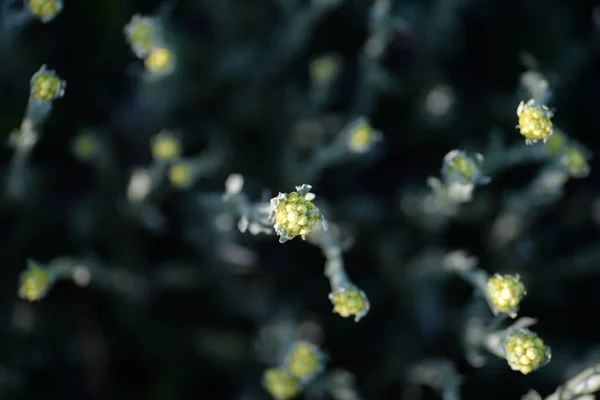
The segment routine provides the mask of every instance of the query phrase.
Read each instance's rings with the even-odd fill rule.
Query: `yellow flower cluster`
[[[310,343],[303,341],[298,341],[292,346],[283,366],[276,367],[267,369],[263,375],[263,384],[266,390],[270,393],[272,397],[278,400],[284,400],[291,399],[297,396],[305,385],[323,369],[324,357],[318,348]]]
[[[54,283],[54,279],[51,273],[44,268],[34,263],[30,263],[27,269],[22,274],[20,279],[19,294],[20,297],[29,301],[37,301],[43,298],[47,293],[53,284]]]
[[[519,275],[504,275],[496,274],[488,280],[487,287],[487,292],[490,302],[494,309],[495,313],[514,313],[517,309],[522,299],[526,293],[525,287],[521,281]]]
[[[151,150],[153,158],[157,161],[172,161],[180,157],[182,150],[181,141],[171,133],[163,131],[152,138],[151,143]]]
[[[301,385],[299,381],[294,377],[283,367],[276,367],[274,368],[270,368],[265,371],[263,375],[263,385],[272,397],[278,400],[286,400],[291,399],[297,396],[300,390]]]
[[[352,152],[359,153],[364,153],[371,149],[375,143],[381,140],[381,133],[373,128],[369,122],[365,117],[361,117],[349,127],[348,147]]]
[[[192,186],[194,182],[194,175],[191,163],[187,161],[178,161],[170,167],[168,176],[171,183],[174,187],[181,189],[186,189]]]
[[[301,380],[307,380],[322,370],[323,359],[318,348],[307,342],[299,342],[295,344],[287,358],[286,362],[286,366],[291,375]]]
[[[144,61],[144,64],[147,70],[157,75],[168,75],[172,73],[175,67],[175,55],[172,50],[166,47],[157,47],[152,49]]]
[[[63,8],[63,4],[62,0],[25,0],[25,7],[35,16],[42,22],[45,23],[49,22],[53,19],[60,13]]]
[[[154,17],[142,16],[136,13],[125,27],[125,34],[128,43],[138,58],[145,58],[155,46],[155,45],[161,36],[161,30],[159,21]]]
[[[517,109],[518,123],[517,127],[522,135],[526,138],[526,143],[529,144],[534,143],[540,140],[544,141],[552,134],[553,128],[553,124],[552,120],[553,114],[549,108],[543,105],[537,105],[533,99],[525,103],[522,100]]]
[[[46,102],[55,100],[62,97],[64,94],[66,86],[66,82],[60,79],[54,71],[47,69],[46,65],[43,65],[32,77],[30,83],[31,92],[30,94],[31,98],[37,101]]]
[[[330,300],[334,306],[334,312],[345,318],[347,317],[354,316],[356,323],[369,312],[370,306],[367,296],[363,291],[353,286],[348,286],[336,290],[329,295]]]
[[[280,236],[280,242],[284,242],[297,236],[301,236],[303,240],[312,230],[316,224],[322,217],[317,207],[311,201],[306,198],[311,187],[307,184],[300,187],[296,187],[297,191],[287,194],[281,193],[270,201],[273,208],[272,215],[272,219],[274,219],[274,228],[278,236]]]
[[[143,16],[135,14],[124,29],[126,38],[135,55],[139,58],[144,60],[144,65],[148,71],[157,76],[163,76],[171,74],[174,71],[176,58],[172,49],[164,45],[162,27],[159,20],[155,17]]]
[[[583,149],[577,146],[571,146],[566,149],[560,160],[562,164],[572,177],[577,178],[581,178],[585,177],[589,174],[590,170],[588,162],[588,156]]]
[[[505,356],[511,369],[518,371],[526,375],[549,362],[551,357],[551,350],[538,335],[526,329],[521,330],[508,336],[505,342]]]

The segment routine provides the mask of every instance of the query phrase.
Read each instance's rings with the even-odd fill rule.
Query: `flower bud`
[[[553,129],[553,133],[547,139],[545,144],[548,150],[551,154],[555,156],[563,152],[567,143],[567,138],[565,134],[561,130],[557,129]]]
[[[298,342],[292,348],[286,360],[286,366],[291,375],[303,381],[309,380],[322,370],[323,366],[323,358],[319,349],[315,346],[307,342]]]
[[[62,0],[25,0],[25,7],[35,16],[40,19],[41,22],[45,23],[49,22],[57,16],[61,11],[63,7],[63,3]]]
[[[195,178],[192,167],[190,163],[186,161],[178,161],[170,166],[168,175],[170,183],[175,187],[181,189],[187,189],[193,185]]]
[[[517,114],[519,123],[517,127],[522,135],[526,138],[526,143],[529,144],[535,143],[540,140],[544,141],[552,134],[553,128],[552,118],[554,113],[545,106],[543,105],[537,105],[533,99],[525,103],[522,100],[517,109]]]
[[[45,268],[34,262],[29,262],[27,269],[22,273],[20,278],[19,295],[22,298],[31,301],[37,301],[45,297],[55,280],[54,276]]]
[[[309,184],[296,187],[297,191],[288,194],[284,193],[280,193],[277,197],[271,199],[271,208],[272,206],[271,218],[274,222],[274,228],[282,243],[295,237],[300,235],[304,240],[320,219],[325,229],[326,224],[318,208],[308,199],[311,195],[309,192],[311,188]]]
[[[151,150],[153,158],[157,161],[171,161],[177,159],[181,154],[181,141],[172,134],[168,132],[163,131],[158,134],[152,138],[151,143]]]
[[[148,71],[157,76],[165,76],[170,74],[174,71],[175,67],[175,61],[176,57],[172,50],[166,47],[156,47],[151,50],[147,56],[144,61],[145,66]]]
[[[538,335],[526,329],[521,329],[516,332],[509,335],[505,340],[504,348],[505,352],[505,357],[512,370],[519,371],[526,375],[546,364],[551,360],[551,350]]]
[[[363,291],[352,285],[341,287],[329,294],[329,298],[334,306],[333,312],[336,313],[345,318],[353,315],[356,322],[357,322],[368,313],[370,306],[367,296]]]
[[[32,99],[43,102],[55,100],[62,97],[64,94],[66,86],[66,82],[60,79],[54,71],[47,69],[46,65],[43,65],[32,77],[30,83],[31,91],[30,95]]]
[[[577,178],[583,178],[587,176],[590,172],[590,168],[588,162],[588,156],[583,149],[577,146],[572,146],[567,148],[564,153],[561,157],[560,161],[563,166],[569,173],[572,177]]]
[[[124,30],[127,41],[135,55],[139,58],[145,58],[161,39],[162,36],[160,22],[154,17],[148,17],[137,14],[132,17],[129,23],[125,26]]]
[[[377,131],[373,128],[365,117],[361,117],[349,126],[348,131],[348,146],[351,151],[355,153],[364,153],[371,149],[373,145],[381,139],[381,133]]]
[[[516,316],[516,312],[522,299],[526,294],[526,290],[518,275],[504,275],[496,274],[488,280],[487,287],[487,294],[494,313],[505,313]]]
[[[477,154],[473,157],[467,155],[465,152],[457,150],[451,150],[444,158],[442,169],[442,175],[447,183],[453,183],[453,182],[465,184],[485,184],[489,182],[489,178],[483,175],[482,171],[483,157],[481,154]]]
[[[279,400],[286,400],[291,399],[297,396],[300,390],[300,382],[290,374],[288,372],[285,368],[280,367],[276,368],[271,368],[266,370],[263,375],[263,384],[265,388],[274,399]]]

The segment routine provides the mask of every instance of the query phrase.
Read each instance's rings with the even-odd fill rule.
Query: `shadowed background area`
[[[461,399],[518,399],[533,388],[545,398],[582,367],[599,361],[600,311],[600,192],[597,155],[589,161],[591,173],[583,179],[569,179],[558,193],[525,196],[546,160],[505,161],[509,149],[531,149],[544,143],[527,146],[516,128],[518,103],[529,99],[522,74],[533,71],[543,74],[552,92],[548,102],[557,128],[595,154],[600,147],[600,12],[591,1],[394,0],[390,2],[365,0],[182,0],[163,3],[147,0],[65,0],[63,11],[46,25],[35,19],[13,27],[20,3],[3,9],[0,57],[0,124],[1,158],[0,239],[0,396],[4,399],[270,399],[261,382],[263,370],[273,365],[269,343],[284,334],[312,340],[328,355],[323,376],[298,396],[307,399],[437,399],[445,395],[436,388],[445,384],[415,378],[414,367],[435,360],[449,363],[462,378]],[[371,310],[359,323],[332,313],[324,256],[315,244],[298,238],[280,245],[275,235],[240,233],[237,218],[221,202],[226,180],[233,172],[244,176],[244,192],[253,204],[307,182],[334,231],[353,242],[344,254],[347,274],[369,297]],[[534,329],[552,348],[553,362],[527,376],[510,370],[505,361],[490,354],[482,368],[468,363],[465,322],[482,303],[468,283],[443,268],[447,253],[461,249],[478,259],[478,267],[490,273],[519,273],[528,289],[518,314],[538,319]],[[24,191],[15,197],[7,188],[15,152],[8,144],[10,133],[21,125],[30,93],[30,78],[44,63],[68,83],[64,97],[56,100],[23,172]],[[455,148],[481,154],[500,165],[489,184],[475,188],[473,200],[449,215],[427,202],[427,177],[440,175],[444,155]],[[175,188],[161,168],[155,193],[133,205],[127,189],[136,168],[156,166],[150,152],[151,138],[165,129],[181,138],[183,157],[208,161],[190,188]],[[124,29],[134,14],[159,15],[178,58],[172,75],[153,81],[126,41]],[[362,116],[383,136],[369,151],[310,169],[311,153],[330,144],[345,127]],[[66,257],[82,268],[77,278],[58,281],[41,301],[19,299],[19,280],[30,259],[46,265]],[[101,139],[94,149],[102,163],[79,157],[73,143],[84,133]],[[319,84],[313,60],[335,54],[336,65],[325,87]],[[331,390],[336,376],[348,392]],[[489,143],[505,142],[506,154]]]

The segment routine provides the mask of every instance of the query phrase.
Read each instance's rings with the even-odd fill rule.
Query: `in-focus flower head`
[[[142,16],[137,14],[132,17],[129,23],[125,26],[124,31],[126,39],[135,55],[139,58],[145,58],[153,48],[155,48],[162,39],[162,31],[160,22],[156,17]]]
[[[521,329],[512,332],[505,338],[504,347],[505,357],[512,370],[519,371],[526,375],[547,364],[551,359],[551,350],[537,334],[527,329]]]
[[[155,161],[172,161],[180,157],[182,150],[181,142],[173,133],[166,131],[162,131],[151,139],[151,152]]]
[[[521,101],[517,109],[518,123],[517,127],[526,140],[526,144],[532,144],[541,140],[545,142],[549,136],[553,133],[553,123],[552,121],[553,113],[549,108],[544,105],[540,105],[536,104],[535,100],[531,99],[526,103]]]
[[[568,172],[573,178],[583,178],[589,176],[590,169],[588,161],[590,156],[581,146],[573,145],[566,149],[560,158],[560,163]]]
[[[317,207],[311,201],[314,197],[313,193],[309,193],[312,186],[304,184],[300,186],[296,186],[296,191],[291,193],[281,193],[270,200],[271,210],[270,218],[274,223],[274,228],[282,243],[299,236],[304,240],[320,219],[324,229],[327,229],[327,223]]]
[[[298,379],[294,378],[284,367],[278,367],[276,368],[268,368],[263,374],[263,385],[266,391],[276,400],[287,400],[296,397],[300,391],[301,385]]]
[[[30,83],[30,98],[36,101],[46,102],[55,100],[62,97],[65,92],[66,84],[65,80],[61,80],[55,71],[47,69],[46,65],[43,65],[32,77]]]
[[[518,309],[520,303],[522,299],[526,294],[526,290],[524,284],[522,283],[519,275],[504,275],[496,274],[490,278],[489,278],[486,289],[487,289],[487,295],[492,311],[496,314],[505,313],[514,318]]]
[[[160,77],[170,75],[175,69],[176,58],[174,53],[169,47],[156,47],[151,49],[144,62],[146,68],[152,75]]]
[[[303,382],[306,382],[323,370],[324,358],[321,352],[317,347],[306,341],[300,341],[295,343],[286,358],[285,365],[290,374]]]
[[[21,275],[19,289],[19,297],[20,297],[29,301],[37,301],[44,298],[54,283],[55,277],[52,273],[38,263],[30,260],[26,269]]]
[[[452,150],[444,157],[442,169],[442,175],[447,184],[456,182],[457,183],[479,185],[487,184],[491,179],[482,173],[482,167],[484,159],[480,153],[472,157],[468,155],[464,152],[459,150]]]
[[[25,7],[35,16],[43,23],[47,23],[54,19],[61,11],[63,8],[63,0],[25,0]]]
[[[353,316],[356,323],[365,316],[370,310],[370,303],[365,293],[354,285],[348,285],[343,287],[342,287],[335,290],[329,294],[329,298],[334,306],[333,312],[338,314],[344,318]]]

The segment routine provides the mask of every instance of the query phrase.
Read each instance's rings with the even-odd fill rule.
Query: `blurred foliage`
[[[2,0],[0,44],[0,147],[2,190],[0,213],[2,267],[0,315],[0,397],[4,399],[270,399],[262,385],[263,371],[282,364],[287,349],[298,339],[317,345],[328,357],[324,373],[300,394],[308,399],[451,399],[518,399],[533,388],[545,397],[586,366],[598,362],[600,261],[598,159],[600,120],[600,11],[592,1],[402,0],[312,0],[169,0],[108,0],[66,1],[60,14],[47,23],[24,18],[21,1]],[[308,183],[334,233],[347,243],[343,257],[349,277],[369,296],[370,312],[357,323],[332,312],[323,254],[309,238],[280,244],[275,235],[241,233],[221,196],[232,172],[244,176],[244,193],[252,204]],[[518,314],[538,319],[535,330],[552,348],[552,362],[527,376],[511,371],[505,360],[492,357],[482,367],[469,362],[466,324],[485,302],[473,297],[473,288],[443,267],[449,253],[461,249],[477,258],[478,268],[489,273],[519,273],[527,289]],[[542,142],[526,147],[517,128],[516,106],[534,96],[525,72],[545,76],[552,94],[547,103],[562,134],[590,151],[589,176],[576,180],[560,174],[556,190],[545,190],[553,168]],[[17,198],[8,188],[16,154],[9,139],[25,117],[31,76],[45,64],[67,82],[64,97],[56,100],[20,175],[25,188]],[[428,176],[439,176],[445,154],[457,148],[485,155],[484,172],[492,176],[489,184],[475,188],[471,203],[447,205],[429,197]],[[161,16],[165,25],[165,37],[177,56],[173,74],[152,80],[125,40],[124,28],[135,14]],[[19,297],[19,281],[30,260],[49,266],[59,279],[42,300],[29,303]],[[169,184],[166,164],[152,159],[151,139],[165,130],[177,136],[187,168],[176,176],[180,186]],[[360,153],[340,153],[345,136],[360,140]],[[584,151],[563,163],[583,169]],[[140,200],[133,199],[147,180],[155,186]],[[351,136],[357,121],[371,125],[358,136]],[[372,136],[378,139],[367,152],[363,140]]]

